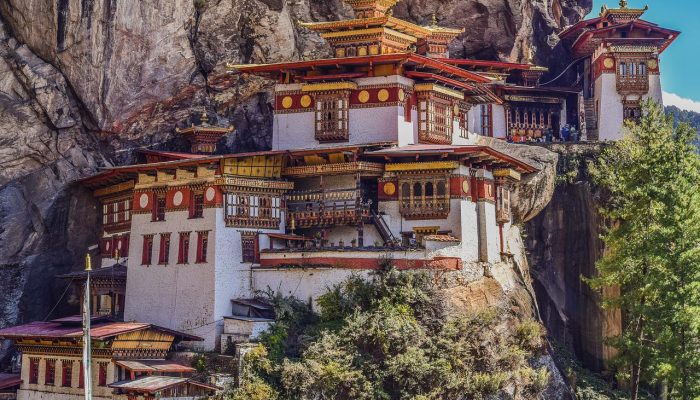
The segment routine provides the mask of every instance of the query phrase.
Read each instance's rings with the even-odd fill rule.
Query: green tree
[[[700,197],[700,159],[693,144],[697,133],[684,123],[675,127],[671,118],[665,117],[662,107],[650,101],[644,105],[643,117],[637,124],[627,124],[628,132],[623,140],[609,145],[591,170],[597,183],[608,190],[610,197],[602,212],[612,227],[603,235],[607,253],[597,264],[598,276],[588,282],[595,288],[620,287],[621,295],[603,299],[603,307],[622,309],[625,323],[623,334],[609,341],[620,350],[620,362],[627,367],[633,399],[637,399],[641,382],[652,384],[667,383],[670,398],[686,399],[700,397]]]
[[[246,383],[234,393],[240,397],[268,395],[291,400],[355,399],[378,400],[424,400],[483,399],[512,389],[514,399],[537,399],[549,382],[549,373],[546,368],[533,368],[528,361],[544,352],[543,330],[540,324],[530,320],[521,321],[507,307],[487,310],[475,315],[453,315],[447,319],[429,274],[405,272],[390,269],[379,273],[371,279],[352,277],[330,290],[318,300],[321,312],[318,318],[301,318],[308,322],[305,329],[271,329],[272,335],[263,336],[262,342],[265,348],[278,349],[265,355],[271,362],[265,363],[261,356],[266,352],[260,351],[246,358],[252,365],[246,369]],[[285,358],[279,361],[274,359],[274,354],[283,354]],[[288,345],[295,343],[304,343],[295,350]],[[286,322],[300,318],[288,316]],[[286,328],[291,324],[282,322]]]

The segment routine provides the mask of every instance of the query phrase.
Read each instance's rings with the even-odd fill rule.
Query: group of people
[[[553,128],[547,128],[544,132],[544,134],[540,133],[536,135],[528,136],[508,136],[508,142],[536,142],[540,143],[551,142],[578,142],[581,138],[581,134],[574,125],[566,124],[560,129],[559,136],[554,136]]]

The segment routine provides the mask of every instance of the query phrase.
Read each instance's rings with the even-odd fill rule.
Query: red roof
[[[530,173],[539,170],[526,162],[501,152],[489,146],[481,145],[445,145],[423,144],[415,144],[375,151],[365,154],[369,156],[394,157],[412,157],[418,155],[434,155],[457,154],[482,154],[490,156],[514,167],[523,172]]]
[[[23,382],[21,378],[20,374],[14,374],[0,373],[0,390],[11,388],[19,385]]]
[[[77,339],[82,337],[83,333],[82,326],[74,323],[59,322],[55,321],[43,322],[39,321],[4,329],[0,329],[0,337],[7,339],[47,338],[52,339]],[[91,338],[99,340],[103,340],[123,334],[131,332],[152,329],[168,333],[182,340],[197,341],[202,341],[202,338],[146,323],[130,322],[99,322],[91,326]]]
[[[271,73],[294,70],[304,71],[321,67],[332,67],[356,65],[381,64],[387,64],[399,62],[403,62],[407,65],[412,65],[444,72],[457,77],[480,83],[489,83],[490,79],[481,75],[459,68],[437,59],[410,53],[394,53],[392,54],[324,59],[305,61],[300,61],[284,63],[249,65],[240,65],[234,66],[234,69],[241,73]]]
[[[466,59],[459,59],[441,58],[440,61],[449,64],[470,67],[490,68],[506,70],[530,70],[537,67],[537,66],[531,64],[515,63],[496,61]]]
[[[143,154],[155,156],[162,158],[162,159],[171,161],[174,160],[193,159],[207,157],[208,155],[197,154],[177,152],[165,151],[152,150],[146,149],[139,149],[138,152]]]

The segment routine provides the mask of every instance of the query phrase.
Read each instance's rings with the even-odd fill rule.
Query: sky
[[[680,108],[700,112],[700,0],[629,0],[629,8],[641,8],[648,4],[649,9],[642,18],[666,28],[677,30],[683,32],[661,56],[661,67],[662,87],[664,91],[664,104],[669,105],[675,105]],[[598,17],[602,4],[606,4],[611,8],[619,6],[619,0],[594,0],[594,7],[588,18]]]

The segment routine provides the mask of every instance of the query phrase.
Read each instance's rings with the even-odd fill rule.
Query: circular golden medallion
[[[385,194],[388,196],[393,196],[396,192],[396,188],[395,184],[391,182],[388,182],[384,184],[383,189],[384,194]]]
[[[614,60],[611,58],[605,58],[603,63],[605,68],[607,69],[611,69],[614,68]]]
[[[398,93],[398,97],[399,101],[404,101],[405,99],[405,91],[403,89],[399,89]]]
[[[378,95],[377,95],[380,102],[386,102],[389,98],[389,91],[385,89],[381,89],[378,93]]]
[[[306,108],[310,106],[312,102],[312,100],[310,96],[309,95],[305,95],[301,97],[300,102],[300,103],[303,108]]]
[[[649,69],[654,70],[658,68],[658,61],[654,59],[647,61],[647,65]]]
[[[462,182],[462,189],[464,193],[464,194],[468,195],[469,193],[470,185],[469,181],[466,181],[466,180]]]
[[[287,96],[282,99],[282,107],[286,109],[288,109],[293,105],[293,101],[292,97],[288,96]]]
[[[369,102],[370,95],[368,91],[364,90],[363,90],[359,93],[358,98],[361,103],[366,103],[368,100]]]

